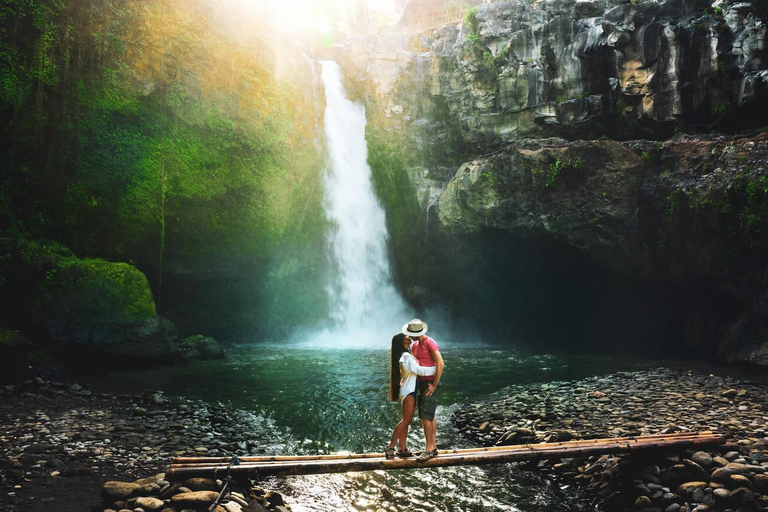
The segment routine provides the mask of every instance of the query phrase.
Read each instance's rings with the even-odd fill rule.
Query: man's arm
[[[437,365],[436,368],[435,377],[431,384],[429,384],[429,389],[425,393],[426,396],[431,396],[436,389],[439,383],[444,366],[444,362],[441,354],[439,350],[437,351],[431,351],[433,357]]]

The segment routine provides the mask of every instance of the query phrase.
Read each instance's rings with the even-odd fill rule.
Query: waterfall
[[[326,105],[324,116],[324,129],[329,161],[325,176],[325,193],[324,204],[327,218],[332,227],[328,239],[333,275],[328,287],[334,331],[341,337],[348,335],[349,345],[357,343],[367,346],[366,339],[387,345],[390,336],[408,321],[405,304],[392,282],[387,250],[387,234],[384,212],[373,190],[371,179],[371,170],[367,163],[367,148],[365,138],[365,109],[346,98],[339,66],[333,61],[322,61],[321,78],[325,89]]]

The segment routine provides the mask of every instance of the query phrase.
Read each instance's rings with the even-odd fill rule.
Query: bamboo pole
[[[589,449],[593,447],[598,448],[607,445],[621,445],[650,447],[665,446],[672,442],[680,444],[716,444],[725,440],[721,436],[706,435],[693,437],[667,437],[641,438],[632,440],[614,439],[598,439],[588,443],[577,441],[571,442],[530,444],[468,449],[440,450],[441,456],[468,455],[480,455],[484,453],[519,452],[535,452],[541,454],[543,459],[546,454],[566,449],[570,450],[580,447]],[[255,460],[239,459],[242,465],[251,465],[258,464],[271,465],[290,462],[298,464],[309,462],[335,461],[342,461],[371,459],[386,460],[380,452],[371,454],[356,454],[332,456],[307,456],[287,457],[276,460],[267,459]],[[181,463],[175,463],[171,466],[175,468],[225,467],[231,462],[229,458],[218,459],[212,458],[201,462]]]
[[[631,436],[615,438],[589,439],[532,444],[504,445],[464,449],[441,450],[441,453],[469,453],[504,450],[520,446],[539,446],[543,447],[558,446],[592,445],[598,443],[617,442],[629,442],[650,441],[658,439],[680,439],[710,437],[719,437],[709,431],[702,432],[691,432],[668,434],[659,434],[644,436]],[[249,456],[239,457],[240,463],[263,462],[272,462],[313,460],[339,460],[377,458],[383,457],[380,453],[373,453],[361,454],[347,453],[345,454],[310,455],[282,456]],[[227,464],[231,461],[231,457],[174,457],[171,461],[173,465],[207,464]]]
[[[654,437],[653,441],[640,438],[619,441],[611,439],[596,440],[591,444],[567,443],[509,446],[499,450],[487,449],[472,449],[464,451],[457,450],[448,452],[444,451],[434,458],[422,463],[414,458],[388,460],[377,454],[368,454],[364,457],[340,459],[313,459],[249,462],[236,466],[226,464],[200,465],[193,463],[189,466],[181,465],[173,465],[165,472],[169,477],[216,476],[227,475],[253,477],[338,473],[356,471],[409,469],[463,465],[475,465],[541,459],[572,457],[584,455],[598,455],[611,453],[624,454],[647,450],[724,443],[725,437],[711,435]]]

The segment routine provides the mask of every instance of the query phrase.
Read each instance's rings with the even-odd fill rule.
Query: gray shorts
[[[432,381],[418,381],[418,397],[419,419],[434,420],[437,404],[438,395],[440,394],[440,387],[442,383],[439,383],[437,388],[431,396],[426,396],[424,395]]]

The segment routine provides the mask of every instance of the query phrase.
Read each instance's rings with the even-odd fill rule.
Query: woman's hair
[[[392,401],[399,401],[400,384],[401,378],[399,361],[402,355],[405,351],[403,340],[405,335],[402,333],[398,333],[392,338],[390,356],[390,381],[388,398]]]

